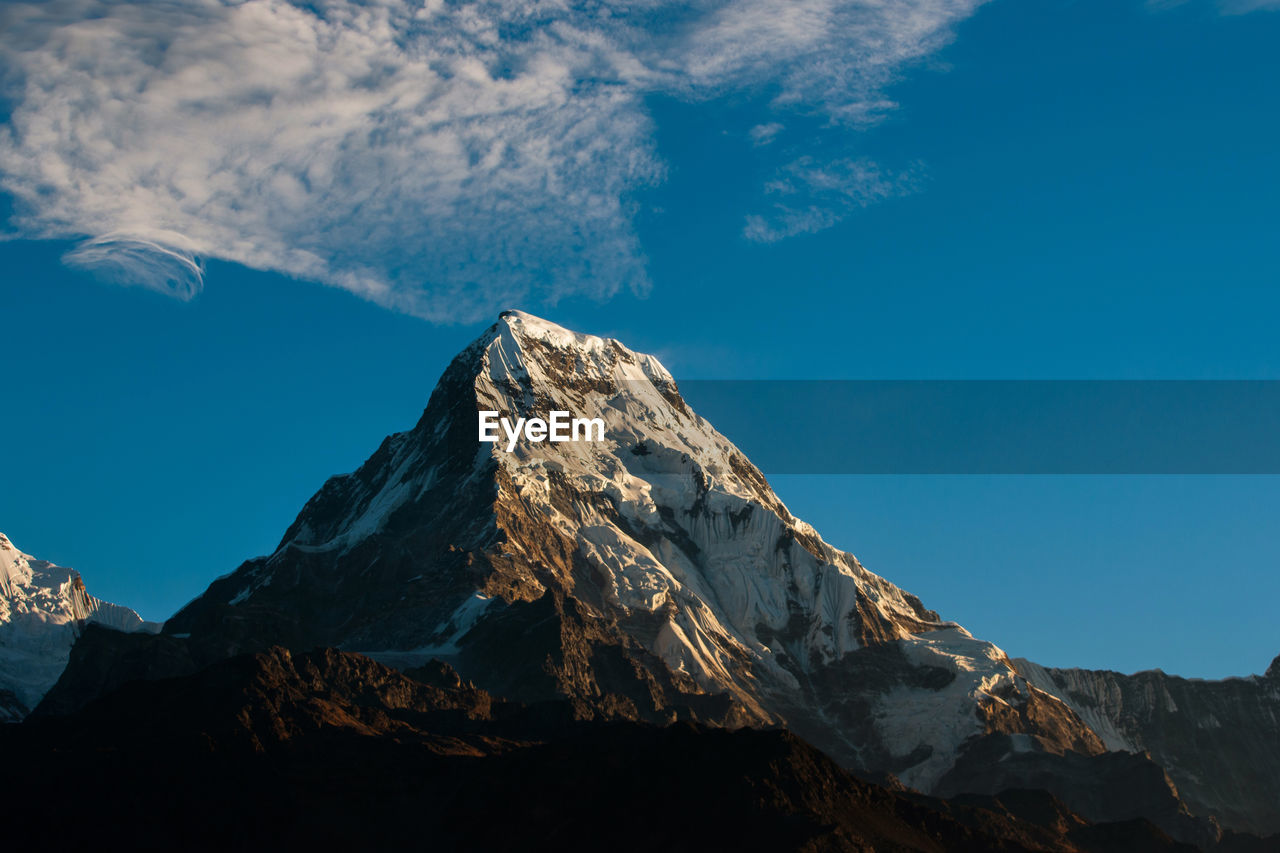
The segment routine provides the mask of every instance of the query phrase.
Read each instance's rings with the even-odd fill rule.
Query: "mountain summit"
[[[684,717],[734,724],[785,724],[850,766],[871,775],[895,774],[912,787],[936,791],[974,741],[996,734],[1016,736],[1019,750],[1100,754],[1103,744],[1065,704],[1027,684],[1002,651],[925,608],[919,600],[825,543],[814,529],[790,513],[759,472],[732,443],[690,409],[660,361],[609,339],[580,334],[512,310],[451,362],[414,429],[389,437],[359,471],[332,479],[309,501],[272,555],[246,563],[174,617],[165,630],[256,651],[278,642],[298,647],[329,645],[408,665],[439,656],[488,690],[522,701],[568,696],[584,715],[620,715],[662,721]],[[519,442],[513,451],[477,440],[477,412],[486,410],[515,417],[543,417],[556,410],[605,421],[604,442]]]

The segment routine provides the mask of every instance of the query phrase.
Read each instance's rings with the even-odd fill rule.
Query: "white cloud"
[[[0,185],[16,199],[15,225],[24,236],[85,239],[66,260],[114,279],[191,298],[203,284],[202,258],[217,258],[339,286],[387,307],[435,320],[471,320],[499,306],[585,294],[600,297],[647,286],[643,257],[631,224],[627,195],[663,176],[644,99],[656,91],[695,100],[772,85],[775,112],[800,111],[852,128],[874,121],[892,106],[881,92],[902,66],[937,49],[982,0],[821,0],[667,3],[654,0],[622,6],[489,0],[467,3],[330,0],[298,6],[279,0],[189,0],[173,3],[54,0],[0,6],[0,63],[12,117],[0,133]],[[802,165],[778,178],[792,184],[752,237],[765,240],[822,227],[895,184],[861,161]]]
[[[771,122],[754,126],[749,130],[748,135],[754,145],[759,146],[767,145],[773,142],[776,138],[785,128],[783,124],[778,122]]]
[[[918,169],[895,174],[886,172],[874,162],[866,159],[844,159],[822,162],[806,155],[784,166],[766,186],[766,193],[775,200],[767,213],[748,215],[743,235],[752,241],[769,243],[804,233],[813,233],[830,227],[852,212],[888,198],[908,194],[916,190],[920,181]]]
[[[183,235],[172,232],[157,232],[149,237],[141,234],[122,234],[110,233],[86,240],[64,256],[64,262],[70,266],[88,270],[111,282],[127,286],[141,286],[168,294],[184,301],[190,300],[201,290],[204,272],[203,264]]]

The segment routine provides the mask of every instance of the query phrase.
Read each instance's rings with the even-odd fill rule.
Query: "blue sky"
[[[0,322],[5,330],[0,527],[25,551],[83,570],[92,592],[161,619],[247,557],[268,551],[324,477],[355,468],[386,434],[412,425],[444,365],[506,305],[657,353],[679,378],[1280,378],[1277,132],[1280,128],[1280,15],[1263,4],[995,1],[982,5],[920,1],[923,31],[885,20],[842,19],[836,35],[791,20],[777,50],[744,54],[743,36],[783,25],[767,18],[637,26],[654,40],[589,20],[526,22],[508,47],[471,33],[452,54],[381,70],[365,67],[379,28],[348,22],[336,1],[324,27],[277,8],[258,48],[314,23],[335,67],[363,81],[320,99],[348,112],[280,98],[217,71],[217,52],[191,49],[182,76],[165,66],[101,66],[103,88],[154,93],[121,130],[111,104],[59,97],[83,84],[66,56],[93,70],[94,55],[60,22],[39,22],[7,3],[31,51],[0,50],[25,83],[9,83],[0,167],[9,240],[0,244]],[[1261,672],[1280,647],[1271,605],[1280,595],[1280,544],[1273,532],[1280,482],[1270,477],[786,477],[773,482],[793,510],[866,564],[1011,653],[1056,665],[1163,670],[1204,677]],[[96,34],[120,57],[177,24],[157,15]],[[433,115],[430,135],[396,112],[404,96],[445,60],[456,63],[413,115]],[[346,123],[379,130],[360,150],[286,131]],[[198,28],[223,47],[243,26],[202,1]],[[611,51],[581,58],[588,39],[539,42],[543,32],[594,31]],[[155,124],[173,102],[185,105],[175,126]]]

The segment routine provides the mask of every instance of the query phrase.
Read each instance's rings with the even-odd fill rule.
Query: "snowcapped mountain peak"
[[[732,442],[692,410],[659,360],[607,338],[577,333],[523,312],[506,312],[448,366],[415,428],[389,437],[357,472],[331,479],[305,506],[274,554],[247,563],[169,621],[165,630],[209,639],[218,649],[332,645],[406,663],[443,656],[484,687],[521,700],[569,696],[588,713],[623,713],[669,720],[672,706],[723,707],[714,718],[739,723],[785,723],[850,766],[891,773],[926,790],[938,786],[970,743],[994,731],[1027,733],[1048,749],[1101,750],[1101,742],[1064,705],[1025,684],[1003,652],[926,609],[920,601],[833,547],[788,511],[761,473]],[[477,415],[485,410],[513,418],[546,418],[553,410],[605,423],[602,440],[487,443],[477,439]]]
[[[563,385],[567,383],[637,381],[664,384],[673,383],[671,375],[655,357],[633,352],[615,339],[575,332],[522,311],[511,310],[502,312],[498,321],[472,346],[471,351],[483,351],[487,377],[494,383],[540,384],[550,381]]]
[[[606,344],[606,339],[592,335],[574,332],[550,321],[522,311],[513,309],[504,311],[499,315],[499,324],[503,326],[513,335],[541,340],[563,348],[574,347],[586,350],[601,350]]]
[[[0,534],[0,720],[19,719],[33,707],[55,682],[67,663],[70,648],[84,622],[94,621],[122,631],[159,631],[159,625],[146,622],[133,610],[103,601],[89,594],[79,572],[31,556],[20,551],[7,536]]]

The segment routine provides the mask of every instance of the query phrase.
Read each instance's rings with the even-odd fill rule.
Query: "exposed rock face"
[[[1196,814],[1215,817],[1224,827],[1264,835],[1280,832],[1280,661],[1278,657],[1264,675],[1213,681],[1179,678],[1155,670],[1128,675],[1107,671],[1044,668],[1023,659],[1015,662],[1029,682],[1069,704],[1104,740],[1108,749],[1147,753],[1167,771],[1182,798]]]
[[[18,550],[5,535],[0,534],[0,722],[20,720],[37,704],[62,673],[71,648],[83,626],[90,622],[102,623],[121,631],[159,630],[159,625],[145,622],[131,609],[102,601],[88,594],[79,573],[33,557]]]
[[[298,654],[275,647],[264,653],[227,659],[186,677],[130,683],[69,717],[39,718],[0,730],[0,751],[23,775],[7,794],[6,806],[23,817],[6,828],[7,842],[49,850],[100,846],[103,826],[127,827],[131,844],[142,849],[389,849],[431,843],[446,850],[590,850],[1021,851],[1187,851],[1144,820],[1093,826],[1047,793],[1018,791],[948,803],[854,779],[821,753],[788,732],[577,721],[567,702],[524,706],[497,700],[442,663],[400,673],[362,656],[324,649]],[[67,820],[66,780],[75,779],[74,819]]]

